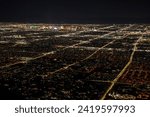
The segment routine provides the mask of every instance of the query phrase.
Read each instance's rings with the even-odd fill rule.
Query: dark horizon
[[[54,23],[63,24],[67,23],[76,24],[98,24],[107,23],[112,24],[116,23],[119,24],[124,23],[128,24],[133,23],[144,23],[149,24],[150,22],[150,13],[149,15],[150,8],[148,3],[144,1],[132,1],[128,0],[124,1],[114,0],[113,1],[107,0],[95,1],[97,0],[87,1],[77,1],[79,0],[73,1],[69,1],[65,0],[59,1],[58,0],[52,1],[44,0],[46,1],[24,0],[20,1],[16,0],[12,1],[8,0],[0,0],[0,22],[7,22],[36,23]]]

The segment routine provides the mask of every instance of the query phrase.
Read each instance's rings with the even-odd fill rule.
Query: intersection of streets
[[[110,99],[150,99],[150,26],[145,24],[141,25],[135,24],[117,24],[111,25],[107,24],[95,25],[83,25],[79,24],[73,25],[66,24],[62,25],[58,24],[5,24],[1,23],[0,26],[0,91],[1,95],[0,99],[76,99],[85,99],[89,100]]]

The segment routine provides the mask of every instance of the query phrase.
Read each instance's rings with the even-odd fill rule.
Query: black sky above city
[[[98,0],[100,1],[92,0],[85,0],[87,1],[81,0],[39,0],[41,1],[35,0],[0,0],[0,22],[34,22],[39,23],[37,22],[52,23],[150,23],[150,7],[149,3],[143,0],[139,1],[127,0]]]

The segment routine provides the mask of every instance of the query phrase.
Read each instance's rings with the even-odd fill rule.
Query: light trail
[[[118,75],[111,83],[111,84],[104,94],[101,98],[101,100],[104,100],[105,99],[107,95],[114,86],[119,79],[125,72],[129,66],[132,62],[133,61],[133,57],[137,49],[137,46],[140,41],[141,41],[143,36],[141,36],[136,42],[134,45],[134,47],[129,60],[128,62]]]

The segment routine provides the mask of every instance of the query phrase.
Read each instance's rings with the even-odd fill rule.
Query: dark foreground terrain
[[[0,23],[0,95],[0,99],[150,99],[150,25],[127,25],[123,24],[117,25],[68,25],[46,24],[8,24]]]

